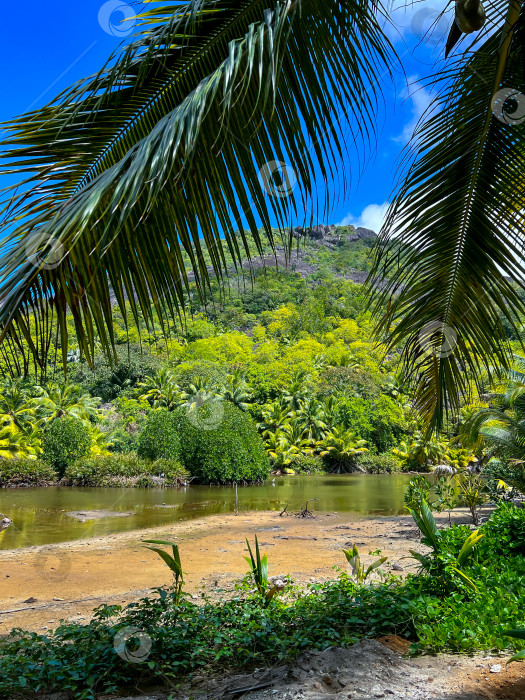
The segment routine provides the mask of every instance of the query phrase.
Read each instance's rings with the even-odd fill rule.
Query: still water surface
[[[97,488],[56,487],[21,489],[0,489],[0,512],[12,519],[14,523],[0,534],[0,549],[7,549],[54,543],[168,524],[178,520],[197,518],[213,514],[234,512],[236,507],[235,487],[190,486],[182,489]],[[310,504],[310,509],[334,512],[346,512],[364,515],[393,515],[405,512],[402,499],[411,476],[407,475],[329,475],[277,477],[259,486],[238,487],[238,511],[259,510],[282,510],[287,503],[289,512],[299,510],[307,499],[320,499]],[[82,523],[67,515],[68,511],[107,510],[131,514],[126,517],[107,517]]]

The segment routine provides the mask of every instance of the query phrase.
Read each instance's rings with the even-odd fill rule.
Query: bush
[[[187,481],[189,475],[178,461],[163,459],[152,462],[141,459],[134,453],[127,454],[114,454],[84,458],[69,466],[64,477],[69,484],[75,486],[129,486],[146,487],[177,486]]]
[[[394,446],[402,438],[406,431],[406,421],[399,405],[389,397],[385,395],[381,395],[372,399],[366,399],[358,397],[346,397],[340,400],[337,407],[335,422],[342,425],[348,430],[352,430],[377,448],[378,452],[385,452]]]
[[[322,459],[318,457],[311,455],[298,454],[293,457],[289,467],[299,474],[316,474],[325,472]]]
[[[43,461],[25,458],[15,458],[13,459],[0,459],[0,487],[11,486],[36,486],[44,484],[48,482],[55,482],[57,479],[57,474],[55,470]]]
[[[180,440],[181,461],[191,474],[202,483],[223,484],[236,482],[251,483],[263,481],[270,474],[270,464],[262,441],[254,425],[247,415],[231,404],[213,399],[194,411],[180,409],[173,414],[176,422]]]
[[[166,410],[159,410],[149,414],[146,420],[145,425],[137,440],[137,452],[139,456],[152,460],[155,460],[160,458],[178,460],[181,454],[179,434],[178,433],[178,422],[174,414]]]
[[[517,464],[515,465],[503,462],[494,458],[483,468],[483,476],[490,482],[494,482],[497,480],[501,480],[513,487],[525,495],[525,464]]]
[[[495,554],[502,556],[525,556],[525,510],[512,504],[500,503],[488,521],[483,527],[484,537],[480,544],[481,549],[486,555]]]
[[[60,477],[62,477],[67,467],[88,454],[91,446],[91,437],[89,427],[76,418],[66,417],[54,419],[44,431],[42,439],[42,460],[54,467]]]
[[[393,454],[389,453],[381,454],[365,453],[360,456],[358,461],[359,465],[369,473],[373,474],[388,473],[393,473],[401,471],[401,465],[399,460]]]

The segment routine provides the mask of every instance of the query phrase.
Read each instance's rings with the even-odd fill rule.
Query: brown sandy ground
[[[296,584],[334,578],[334,566],[347,566],[341,549],[355,543],[365,560],[378,558],[367,554],[379,550],[389,558],[388,565],[402,566],[403,572],[416,569],[416,562],[407,556],[410,548],[425,550],[419,543],[418,532],[409,516],[357,519],[347,514],[317,513],[315,518],[298,518],[292,515],[281,517],[275,510],[211,516],[197,520],[179,522],[172,525],[81,540],[55,545],[0,551],[0,635],[16,626],[37,631],[57,627],[60,619],[87,620],[93,607],[105,603],[123,603],[145,596],[156,586],[169,586],[172,575],[157,555],[141,545],[141,541],[152,538],[174,540],[179,543],[187,591],[196,596],[204,585],[209,594],[226,597],[247,571],[245,536],[252,542],[256,533],[262,550],[268,553],[271,575],[290,575]],[[456,513],[455,520],[464,522],[464,513]]]
[[[179,543],[189,593],[196,596],[203,586],[218,598],[231,595],[235,584],[246,572],[244,536],[251,540],[257,533],[263,551],[269,553],[270,575],[290,575],[296,583],[325,580],[334,577],[333,567],[346,565],[341,549],[355,543],[366,560],[376,558],[367,554],[379,550],[389,558],[387,566],[403,567],[397,573],[403,575],[417,566],[414,560],[407,557],[410,549],[424,551],[411,517],[401,516],[359,520],[347,514],[317,513],[315,519],[302,519],[270,511],[212,516],[151,529],[99,537],[57,545],[0,551],[0,634],[6,634],[14,627],[43,631],[58,626],[60,620],[87,621],[93,608],[103,603],[126,603],[149,594],[154,587],[170,585],[170,573],[157,555],[141,546],[141,541],[150,538],[173,539]],[[212,681],[199,679],[188,689],[174,692],[172,698],[226,698],[311,700],[338,696],[344,698],[404,697],[419,700],[444,698],[458,700],[525,700],[525,664],[516,663],[506,666],[506,658],[445,656],[402,659],[400,655],[408,650],[408,644],[397,638],[383,640],[392,650],[367,639],[348,650],[331,649],[320,654],[306,653],[295,666],[261,670],[250,675]],[[465,512],[459,509],[453,513],[454,522],[468,522]],[[502,667],[497,674],[489,671],[496,663]],[[147,697],[166,698],[165,692]],[[445,523],[447,515],[436,518]]]

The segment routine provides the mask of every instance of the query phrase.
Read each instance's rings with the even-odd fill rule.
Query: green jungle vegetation
[[[401,379],[398,352],[388,352],[374,339],[364,286],[347,278],[368,268],[374,233],[357,240],[353,227],[332,229],[328,240],[305,239],[283,267],[262,267],[262,258],[254,259],[250,273],[232,274],[225,290],[217,282],[205,304],[194,287],[187,296],[188,315],[167,331],[127,325],[114,307],[118,365],[111,365],[100,351],[91,369],[75,345],[68,346],[67,380],[51,349],[48,366],[29,370],[26,379],[12,379],[4,360],[0,396],[2,429],[0,485],[9,486],[60,483],[75,486],[177,486],[192,481],[215,484],[261,482],[271,473],[372,472],[417,471],[404,499],[431,551],[420,559],[421,571],[403,580],[385,568],[383,557],[366,566],[355,548],[344,552],[349,566],[328,583],[302,587],[268,578],[268,559],[251,554],[250,571],[233,600],[212,602],[204,591],[198,605],[184,594],[179,549],[163,556],[175,575],[175,585],[128,607],[101,606],[89,625],[68,623],[45,635],[15,630],[0,645],[0,689],[5,695],[62,691],[80,700],[165,681],[180,682],[202,669],[245,668],[292,660],[304,649],[351,644],[361,638],[396,633],[413,641],[411,653],[514,649],[518,658],[524,643],[505,634],[523,624],[525,560],[525,511],[512,503],[525,490],[524,451],[521,435],[525,411],[525,360],[516,354],[514,369],[498,384],[480,393],[472,385],[472,395],[439,435],[428,437],[422,420],[413,409],[410,386]],[[468,525],[437,529],[430,509],[440,512],[462,505],[469,507],[475,527],[479,522],[479,507],[489,502],[498,504],[494,515],[473,535]],[[509,326],[509,339],[519,350],[519,338]],[[148,652],[143,664],[139,654],[146,638]]]
[[[374,339],[364,286],[347,278],[367,270],[375,235],[372,231],[358,239],[352,227],[334,227],[323,240],[305,239],[288,256],[284,266],[268,267],[271,256],[252,260],[250,273],[232,274],[226,290],[217,282],[205,302],[191,286],[187,301],[188,315],[167,329],[126,326],[118,308],[114,307],[117,364],[111,364],[100,351],[91,368],[74,345],[67,346],[67,378],[56,358],[62,348],[51,346],[46,367],[29,368],[25,379],[11,379],[8,355],[4,356],[0,386],[0,484],[5,485],[49,483],[58,480],[71,485],[177,485],[191,478],[200,483],[245,483],[263,481],[272,470],[283,473],[430,471],[439,464],[472,479],[469,468],[486,465],[516,488],[524,484],[523,469],[519,464],[519,431],[525,363],[517,356],[507,386],[489,387],[481,394],[472,386],[472,395],[439,436],[427,437],[421,420],[411,406],[411,388],[399,374],[400,353],[389,353]],[[519,347],[519,339],[509,327],[509,340]]]
[[[213,483],[258,482],[274,471],[418,471],[405,500],[428,548],[417,573],[402,580],[381,571],[383,557],[367,566],[354,546],[342,553],[349,567],[331,582],[302,591],[268,578],[268,558],[249,544],[247,588],[231,601],[194,603],[184,596],[183,553],[168,542],[151,542],[174,574],[174,586],[125,609],[103,605],[88,625],[68,624],[44,635],[16,630],[0,642],[0,691],[9,697],[59,691],[86,700],[142,683],[179,680],[196,670],[232,669],[294,658],[303,649],[350,644],[358,638],[394,631],[413,640],[412,651],[515,650],[514,660],[524,659],[524,511],[513,499],[524,491],[525,362],[521,340],[524,306],[522,118],[518,103],[525,92],[524,60],[525,6],[513,0],[469,4],[468,38],[426,78],[438,109],[426,113],[404,155],[382,233],[368,260],[372,241],[351,241],[353,231],[330,232],[323,247],[286,231],[298,211],[328,210],[350,180],[341,163],[348,145],[368,146],[380,120],[386,85],[404,71],[382,21],[391,9],[366,1],[191,0],[149,7],[136,19],[136,31],[96,74],[74,84],[46,106],[3,123],[2,172],[15,179],[2,192],[0,280],[1,374],[0,413],[0,478],[5,485],[63,480],[70,484],[177,485],[191,479]],[[466,505],[477,528],[480,505],[489,500],[498,506],[477,531],[466,526],[437,529],[432,511]],[[238,272],[248,256],[275,253],[291,264],[272,271],[256,264],[248,281]],[[269,186],[271,165],[289,162],[297,187],[286,178]],[[466,2],[454,3],[456,28],[465,25]],[[337,178],[341,191],[332,194],[326,185]],[[301,253],[296,263],[291,255],[295,241]],[[368,274],[367,293],[358,283]]]

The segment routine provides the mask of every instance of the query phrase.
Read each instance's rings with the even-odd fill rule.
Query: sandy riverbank
[[[410,516],[358,519],[347,514],[317,513],[315,518],[280,517],[276,511],[254,512],[212,516],[151,529],[122,533],[55,545],[12,550],[0,550],[0,634],[5,634],[15,626],[38,631],[55,628],[62,619],[83,621],[89,619],[92,609],[103,603],[124,603],[145,596],[155,587],[170,585],[171,575],[159,556],[141,546],[141,541],[150,538],[173,539],[179,543],[186,579],[186,590],[195,596],[203,586],[218,596],[231,594],[235,582],[246,573],[246,551],[245,536],[252,540],[257,532],[262,549],[269,554],[270,575],[290,574],[296,583],[325,580],[334,576],[333,566],[344,567],[346,563],[341,549],[355,543],[363,556],[380,549],[389,558],[388,565],[402,566],[402,574],[417,567],[413,559],[405,559],[411,549],[424,551]],[[456,522],[467,522],[466,512],[459,510],[453,515]],[[438,516],[443,522],[447,516]]]

